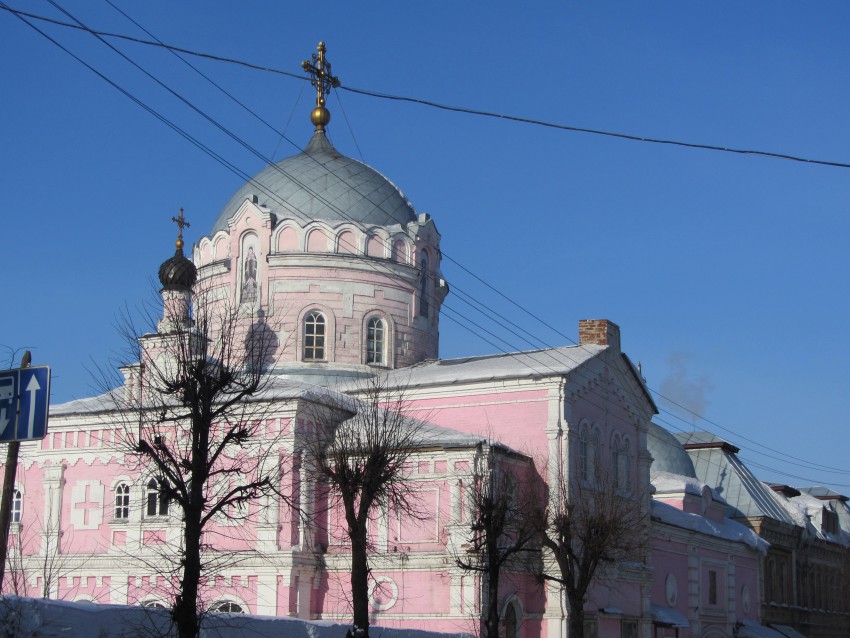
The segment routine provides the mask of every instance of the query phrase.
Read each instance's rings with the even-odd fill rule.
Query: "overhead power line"
[[[632,141],[735,154],[755,156],[837,168],[850,169],[850,163],[810,158],[784,153],[667,139],[582,127],[461,106],[451,105],[415,97],[395,95],[383,92],[349,86],[342,84],[337,88],[353,93],[381,99],[411,103],[446,111],[497,119],[567,131],[608,137]],[[94,35],[120,39],[144,45],[156,47],[220,62],[234,64],[255,70],[278,74],[302,81],[308,80],[301,75],[272,67],[259,65],[223,56],[195,51],[156,41],[147,40],[122,34],[96,30],[83,26],[18,10],[3,4],[0,8],[14,14],[68,28],[86,31]]]
[[[207,147],[201,144],[195,139],[188,135],[182,130],[175,126],[160,115],[142,103],[133,96],[132,96],[113,82],[84,62],[78,57],[71,54],[76,59],[109,83],[135,102],[153,114],[159,119],[170,126],[172,128],[185,137],[191,142],[209,154],[215,159],[219,161],[235,173],[247,181],[252,182],[252,179],[241,171],[236,168],[228,162],[223,161],[223,158],[214,153]],[[469,322],[473,323],[478,329],[483,331],[495,338],[504,343],[509,347],[519,350],[519,348],[499,337],[479,324],[472,322],[469,317],[461,313],[454,311],[463,321],[460,321],[450,316],[446,316],[451,320],[456,322],[460,325],[478,336],[495,348],[504,354],[513,355],[518,353],[514,353],[508,352],[491,341],[483,337],[477,332],[469,328]],[[554,330],[574,343],[574,341],[553,327],[548,325],[541,319],[532,314],[529,310],[521,306],[509,298],[494,287],[470,271],[454,260],[453,261],[460,267],[478,280],[492,290],[496,292],[505,299],[542,323],[548,327]],[[837,468],[830,468],[826,466],[807,467],[800,465],[798,459],[798,463],[790,463],[793,465],[807,469],[831,470],[836,472],[845,473]],[[759,447],[766,449],[790,458],[794,458],[779,451],[757,443],[753,441],[752,442]],[[505,320],[511,325],[525,333],[529,336],[536,339],[532,334],[516,325],[500,315],[496,314],[500,317]],[[510,329],[507,330],[530,345],[533,345],[528,339],[522,336],[515,331]],[[535,354],[545,355],[551,357],[557,364],[559,357],[553,356],[554,353],[544,351]],[[536,360],[537,364],[550,371],[555,371],[551,366],[546,364],[544,361]],[[212,121],[218,128],[229,135],[233,138],[233,134],[216,122]],[[731,431],[703,417],[698,417],[723,430]],[[470,296],[469,298],[473,300],[474,304],[464,300],[463,301],[474,308],[476,304],[481,304],[475,298]],[[194,110],[209,120],[211,118],[195,107],[190,104]],[[173,90],[168,89],[173,94],[174,94],[185,103],[187,101],[182,96],[176,95]],[[89,32],[93,35],[97,35],[97,33],[92,30],[84,27],[83,30]],[[59,45],[57,42],[42,32],[38,31],[47,37],[55,44]],[[8,11],[8,6],[1,2],[0,3],[0,8],[7,9]],[[500,322],[493,320],[498,324],[503,328],[507,327]],[[667,398],[655,391],[652,390],[654,393],[662,398]],[[51,0],[51,4],[64,11],[62,8],[57,5]],[[161,86],[165,86],[161,82],[155,78],[151,78],[158,82]],[[444,304],[444,309],[451,311],[453,310]],[[674,414],[668,412],[672,417],[681,418]],[[59,46],[68,53],[71,52],[60,45]],[[262,158],[267,162],[271,163],[268,158]],[[257,116],[249,109],[247,109],[251,114]],[[573,360],[567,354],[566,359]],[[751,441],[745,437],[740,437],[745,440]],[[243,140],[242,144],[249,148]],[[841,485],[843,484],[831,483],[834,485]],[[764,455],[772,458],[776,458],[769,455]],[[296,77],[299,77],[292,74],[287,74]],[[12,13],[22,13],[18,12],[12,11]],[[785,474],[788,476],[793,476],[795,475]],[[257,155],[257,150],[253,152]],[[737,437],[741,434],[736,433]],[[20,15],[18,17],[24,19]],[[763,452],[759,452],[760,454],[764,454]],[[492,317],[487,317],[492,320]],[[670,401],[670,402],[675,404],[675,402]],[[266,123],[268,127],[271,126]],[[297,211],[294,211],[297,215]],[[534,366],[528,366],[532,368]],[[776,460],[782,460],[781,458]],[[783,461],[787,463],[789,461]],[[195,70],[199,72],[196,68]],[[149,73],[147,74],[151,77]],[[167,89],[168,87],[163,87]]]

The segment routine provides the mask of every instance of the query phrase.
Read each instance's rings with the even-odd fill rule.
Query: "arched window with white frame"
[[[23,500],[21,491],[14,488],[12,496],[11,510],[10,523],[20,523],[22,519]]]
[[[115,503],[114,512],[114,519],[126,521],[129,517],[130,505],[130,486],[126,483],[121,483],[116,486],[114,494]]]
[[[367,321],[366,336],[366,363],[374,365],[386,365],[386,349],[387,333],[386,322],[380,317],[372,317]]]
[[[315,310],[308,313],[305,317],[303,327],[303,355],[302,357],[304,361],[323,361],[326,357],[326,321],[323,314]]]

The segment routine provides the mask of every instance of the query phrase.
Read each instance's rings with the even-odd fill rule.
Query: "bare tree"
[[[540,578],[563,587],[569,608],[569,637],[584,638],[584,608],[590,587],[603,569],[629,560],[640,560],[645,549],[644,540],[647,513],[640,496],[626,492],[608,477],[600,477],[593,486],[583,485],[581,481],[574,481],[571,490],[567,480],[550,487],[550,497],[545,508],[531,514],[538,522],[542,546],[548,550],[541,564]]]
[[[146,505],[149,514],[163,514],[175,505],[183,522],[172,574],[178,582],[172,613],[180,638],[194,638],[198,633],[203,600],[201,588],[206,576],[221,566],[222,555],[210,542],[209,527],[220,518],[243,519],[253,514],[264,497],[280,493],[283,450],[278,441],[266,437],[266,420],[272,397],[266,395],[271,378],[265,373],[279,346],[274,332],[262,316],[233,306],[214,291],[194,292],[194,316],[189,316],[188,303],[194,275],[171,287],[176,277],[162,277],[164,310],[156,331],[139,338],[131,320],[124,323],[124,331],[131,348],[131,363],[122,368],[126,378],[123,396],[115,400],[125,420],[124,451],[152,473]],[[178,247],[177,266],[185,267]]]
[[[403,390],[390,389],[382,377],[374,376],[363,382],[352,391],[359,397],[350,411],[344,407],[325,409],[312,415],[314,434],[305,438],[305,450],[314,479],[328,490],[329,506],[341,507],[346,523],[346,531],[351,551],[351,592],[353,611],[353,628],[349,632],[364,638],[368,637],[369,619],[368,580],[370,572],[369,562],[370,546],[367,527],[370,520],[375,520],[382,508],[391,508],[403,515],[418,517],[413,492],[416,486],[407,480],[407,463],[420,445],[423,422],[406,415],[407,406]]]
[[[476,467],[467,495],[470,520],[468,542],[463,546],[466,551],[455,556],[456,565],[461,569],[479,574],[482,585],[482,604],[480,620],[480,635],[495,638],[499,637],[499,586],[503,570],[510,565],[515,569],[525,569],[527,562],[540,554],[535,542],[538,530],[535,520],[528,515],[529,508],[533,508],[533,502],[542,498],[542,487],[535,477],[530,459],[515,459],[516,454],[483,443],[477,452]]]
[[[60,547],[61,539],[64,533],[60,528],[59,521],[49,518],[43,523],[38,517],[30,517],[26,517],[15,525],[14,533],[9,537],[8,570],[4,590],[19,596],[30,596],[34,593],[29,584],[36,578],[40,579],[40,586],[35,595],[44,598],[52,598],[53,590],[59,579],[72,570],[76,556],[62,551]],[[40,546],[34,539],[40,537]]]

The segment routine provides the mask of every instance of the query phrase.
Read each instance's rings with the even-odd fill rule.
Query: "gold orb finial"
[[[312,55],[312,59],[303,61],[301,66],[311,77],[311,84],[317,89],[316,106],[311,112],[310,119],[316,129],[323,131],[330,120],[330,113],[325,105],[325,95],[329,93],[331,89],[340,86],[339,79],[331,74],[331,64],[325,58],[326,47],[324,42],[319,42],[316,53]]]
[[[331,118],[330,113],[324,106],[316,106],[311,112],[310,119],[312,124],[318,129],[323,129],[329,122]]]

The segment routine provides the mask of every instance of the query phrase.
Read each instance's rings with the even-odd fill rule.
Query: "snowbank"
[[[170,638],[178,636],[170,623],[169,610],[163,609],[24,598],[6,596],[0,598],[0,638]],[[208,614],[203,620],[201,638],[233,638],[247,636],[254,638],[344,638],[349,627],[327,621],[307,621],[285,617],[268,617],[237,614]],[[370,638],[469,638],[468,634],[445,634],[434,632],[375,627],[370,628]]]

